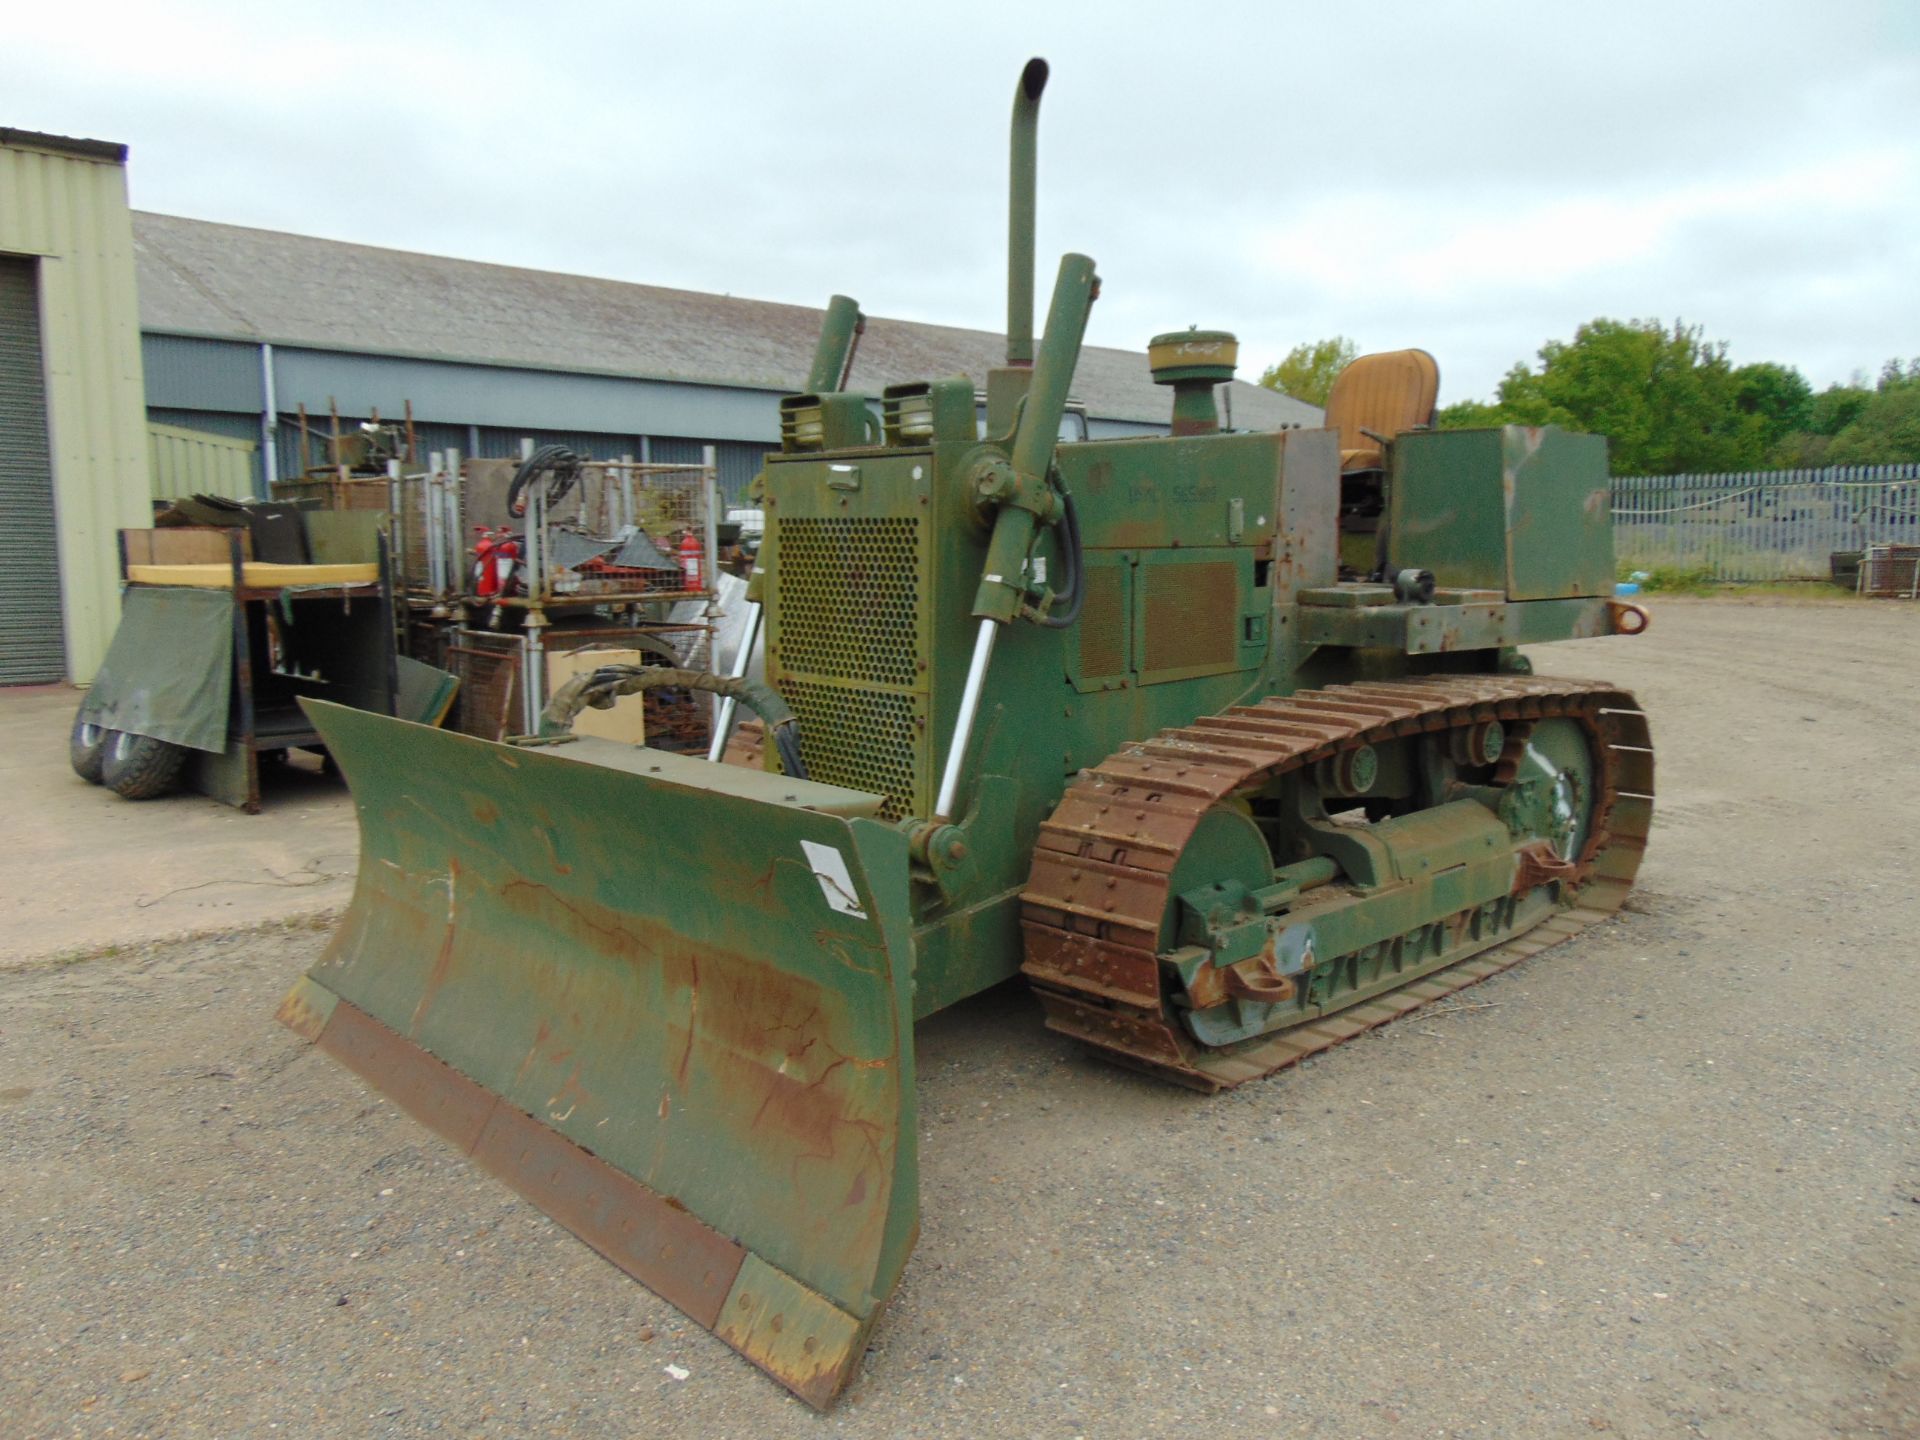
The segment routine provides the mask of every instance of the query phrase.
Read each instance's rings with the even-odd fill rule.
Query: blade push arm
[[[991,453],[976,464],[969,480],[977,505],[994,516],[987,557],[971,611],[980,624],[934,812],[938,821],[952,818],[965,758],[998,627],[1017,617],[1026,595],[1024,564],[1038,526],[1057,523],[1065,508],[1049,479],[1060,424],[1099,281],[1092,258],[1072,253],[1062,258],[1038,362],[1007,454]]]

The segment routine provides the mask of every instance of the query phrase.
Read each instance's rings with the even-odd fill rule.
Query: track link
[[[1081,772],[1041,830],[1021,906],[1026,955],[1023,969],[1042,1001],[1050,1027],[1094,1046],[1112,1060],[1203,1091],[1229,1088],[1277,1071],[1500,972],[1619,910],[1641,861],[1652,816],[1653,761],[1648,723],[1630,694],[1605,683],[1532,676],[1478,675],[1419,677],[1331,686],[1239,706],[1127,746],[1098,766]],[[1586,726],[1594,751],[1596,794],[1588,841],[1562,888],[1563,907],[1535,926],[1396,990],[1221,1050],[1201,1046],[1185,1031],[1163,994],[1159,941],[1173,867],[1203,814],[1223,801],[1257,793],[1278,777],[1355,746],[1493,720],[1508,725],[1564,716]]]

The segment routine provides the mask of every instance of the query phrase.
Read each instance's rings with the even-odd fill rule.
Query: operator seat
[[[1340,450],[1340,578],[1384,577],[1386,559],[1384,534],[1386,446],[1397,433],[1433,426],[1438,386],[1438,365],[1427,351],[1411,349],[1362,356],[1352,362],[1336,377],[1325,407],[1325,427],[1338,431]]]
[[[1342,473],[1381,469],[1384,463],[1381,443],[1364,432],[1390,437],[1402,431],[1433,425],[1438,387],[1438,365],[1430,354],[1418,348],[1360,356],[1341,371],[1331,388],[1325,409],[1325,426],[1339,431]]]

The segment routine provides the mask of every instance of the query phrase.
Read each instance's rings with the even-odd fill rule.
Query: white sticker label
[[[835,847],[802,840],[800,845],[816,877],[829,908],[836,912],[862,919],[869,918],[860,904],[844,855]]]

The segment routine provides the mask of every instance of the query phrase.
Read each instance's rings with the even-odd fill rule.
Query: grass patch
[[[1637,579],[1642,593],[1660,593],[1701,594],[1712,593],[1719,585],[1711,568],[1667,566],[1636,567],[1629,562],[1621,562],[1617,569],[1617,579],[1624,581]]]
[[[1853,590],[1834,585],[1826,578],[1783,579],[1763,581],[1726,581],[1717,579],[1711,567],[1618,561],[1616,575],[1622,581],[1638,580],[1641,595],[1674,595],[1705,598],[1768,598],[1810,600],[1857,599]]]

